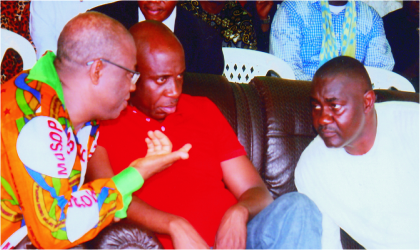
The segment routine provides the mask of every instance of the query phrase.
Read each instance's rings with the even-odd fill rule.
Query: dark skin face
[[[348,1],[328,1],[330,5],[337,6],[341,6],[346,5]]]
[[[145,17],[146,20],[153,20],[161,22],[165,20],[170,16],[174,9],[177,3],[177,1],[152,1],[148,0],[150,1],[138,1],[138,5],[139,5],[141,11]]]
[[[137,83],[137,90],[132,94],[131,101],[132,104],[149,117],[161,122],[170,114],[175,112],[179,97],[182,91],[183,77],[185,69],[185,63],[184,54],[181,45],[173,46],[162,46],[149,52],[142,53],[137,57],[138,65],[137,69],[141,74],[140,78]]]
[[[374,100],[375,96],[372,90],[366,92],[363,88],[363,84],[357,84],[355,79],[338,73],[337,75],[327,76],[323,78],[314,77],[311,93],[312,119],[314,127],[324,141],[327,147],[339,148],[344,147],[347,152],[351,154],[364,154],[369,150],[373,144],[376,133],[376,122],[374,125],[375,131],[372,133],[371,119]]]
[[[208,13],[213,14],[217,14],[224,8],[226,1],[216,1],[206,0],[204,1],[200,1],[201,7]]]

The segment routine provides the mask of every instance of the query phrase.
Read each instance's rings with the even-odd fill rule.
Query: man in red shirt
[[[259,174],[246,156],[246,153],[229,124],[215,105],[205,97],[194,97],[181,93],[185,68],[184,53],[182,46],[174,35],[166,26],[154,21],[146,21],[134,25],[130,30],[135,40],[137,49],[137,70],[142,74],[131,97],[130,104],[116,120],[103,123],[100,131],[101,135],[95,155],[91,159],[88,175],[93,179],[109,177],[122,171],[132,158],[139,157],[147,152],[146,146],[134,144],[141,138],[145,138],[148,130],[160,130],[166,134],[173,144],[173,148],[177,149],[186,143],[191,143],[190,159],[176,164],[150,178],[140,191],[134,194],[139,198],[134,199],[128,211],[128,219],[157,233],[157,237],[165,248],[243,248],[247,246],[257,249],[258,245],[247,245],[247,225],[250,220],[271,203],[270,208],[275,210],[281,202],[280,198],[274,202]],[[315,215],[318,226],[314,233],[304,231],[303,238],[313,234],[318,242],[307,245],[297,245],[303,248],[320,247],[320,215],[316,208]],[[253,228],[264,224],[269,225],[267,218],[279,228],[283,223],[275,223],[283,218],[277,215],[273,217],[262,215]],[[268,235],[274,234],[272,238],[281,237],[286,241],[288,235],[280,235],[280,230],[269,229]],[[309,199],[296,193],[285,203],[296,204],[293,200]],[[281,248],[277,240],[261,246],[265,248]],[[282,228],[289,233],[288,228]],[[288,206],[293,210],[297,208]]]

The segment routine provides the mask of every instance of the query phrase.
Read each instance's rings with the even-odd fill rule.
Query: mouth
[[[174,113],[176,110],[176,105],[170,105],[172,106],[167,106],[159,107],[159,108],[163,113],[170,114]]]
[[[158,7],[153,7],[153,6],[151,7],[146,7],[145,9],[149,15],[159,15],[162,11],[162,9]]]
[[[322,138],[328,138],[333,137],[338,134],[333,130],[325,129],[321,129],[319,130],[318,131],[318,132]]]

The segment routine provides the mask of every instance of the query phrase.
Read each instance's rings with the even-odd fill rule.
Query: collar
[[[173,33],[174,31],[176,15],[177,6],[176,5],[170,16],[161,23],[165,24]],[[145,18],[142,12],[141,11],[139,6],[138,8],[138,13],[139,19],[138,21],[140,22],[145,20]]]
[[[60,79],[59,78],[57,72],[53,63],[56,57],[54,53],[49,50],[45,55],[40,58],[30,71],[27,79],[40,81],[48,85],[53,88],[56,92],[58,97],[63,105],[64,109],[65,109],[64,95]]]
[[[313,8],[315,8],[320,11],[321,11],[321,7],[320,0],[310,0],[309,3],[315,7]],[[359,1],[355,0],[354,0],[355,2],[355,11],[357,12],[359,8],[359,3],[360,5]]]

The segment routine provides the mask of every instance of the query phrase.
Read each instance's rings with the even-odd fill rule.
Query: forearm
[[[248,220],[252,218],[273,201],[273,200],[265,184],[249,159],[245,156],[241,156],[222,162],[221,165],[223,172],[223,180],[228,188],[237,199],[238,203],[232,208],[244,207],[248,212],[247,216]]]
[[[258,186],[249,189],[241,195],[238,201],[237,205],[240,205],[244,207],[248,210],[249,215],[248,216],[248,221],[250,220],[273,201],[272,197],[265,186],[264,187],[260,186]]]
[[[145,202],[134,196],[133,200],[128,210],[128,215],[127,219],[131,222],[141,226],[156,233],[165,234],[169,235],[171,237],[173,245],[175,249],[191,249],[208,248],[207,244],[189,222],[183,218],[157,209],[149,205]]]
[[[183,219],[175,215],[156,209],[137,197],[133,195],[133,199],[127,211],[127,220],[131,222],[144,227],[147,229],[157,233],[172,235],[174,230],[171,231],[173,225]]]

